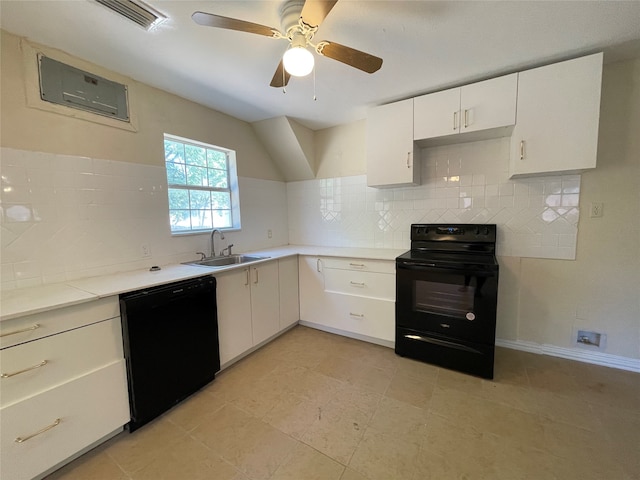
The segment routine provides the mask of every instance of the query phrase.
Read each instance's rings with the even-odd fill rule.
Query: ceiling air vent
[[[166,17],[153,9],[141,1],[121,0],[94,0],[98,3],[108,8],[122,16],[148,30],[164,21]]]

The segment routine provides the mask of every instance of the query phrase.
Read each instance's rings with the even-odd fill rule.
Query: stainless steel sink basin
[[[207,258],[202,260],[187,262],[184,263],[191,265],[213,267],[219,267],[253,262],[265,259],[270,257],[236,254],[219,257]]]

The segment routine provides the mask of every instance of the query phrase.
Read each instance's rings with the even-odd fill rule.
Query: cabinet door
[[[596,162],[602,70],[602,53],[518,73],[517,120],[511,140],[510,173],[512,177],[536,173],[548,173],[577,171],[596,167]]]
[[[253,343],[254,346],[259,344],[265,340],[278,333],[280,324],[279,317],[279,295],[278,262],[274,261],[251,267],[250,277],[251,285],[251,299],[252,321]]]
[[[280,331],[293,324],[297,323],[300,317],[299,312],[298,273],[298,256],[294,256],[278,260],[279,287],[280,311]]]
[[[464,133],[514,125],[516,120],[517,74],[508,75],[461,87],[460,107],[460,132]]]
[[[420,177],[420,159],[415,157],[414,153],[413,130],[413,98],[403,101],[372,108],[367,117],[367,136],[366,140],[367,180],[368,186],[385,186],[418,184]]]
[[[251,295],[250,288],[250,271],[248,267],[216,276],[217,284],[217,307],[221,366],[250,349],[253,345],[252,330]]]
[[[460,88],[451,89],[421,96],[414,99],[414,139],[419,140],[445,136],[459,133],[460,129]]]
[[[300,320],[316,323],[324,323],[327,317],[325,313],[328,309],[324,291],[323,260],[317,257],[299,256],[299,284],[300,306]]]

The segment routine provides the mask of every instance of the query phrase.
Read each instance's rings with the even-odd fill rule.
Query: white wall
[[[242,230],[228,233],[224,242],[217,241],[220,249],[233,242],[236,252],[286,244],[288,240],[285,183],[249,124],[48,48],[32,44],[2,31],[1,54],[0,168],[2,176],[0,215],[1,265],[0,288],[9,289],[197,259],[196,251],[208,251],[208,234],[172,236],[169,227],[166,178],[164,168],[163,133],[169,133],[236,150],[239,179]],[[37,71],[32,68],[36,51],[41,51],[54,58],[128,85],[130,90],[133,124],[124,129],[77,117],[76,110],[59,107],[66,115],[43,109],[29,97],[28,90],[37,80]],[[151,257],[142,257],[142,244],[150,246]]]

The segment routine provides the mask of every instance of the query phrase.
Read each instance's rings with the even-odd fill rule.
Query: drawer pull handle
[[[350,281],[350,283],[352,286],[363,287],[365,286],[365,283],[363,282],[356,282]]]
[[[34,433],[30,435],[23,437],[19,437],[15,438],[14,442],[18,443],[22,443],[51,429],[57,426],[61,423],[61,419],[57,418],[53,423]]]
[[[364,318],[364,314],[359,314],[351,312],[348,314],[353,317]]]
[[[352,267],[359,268],[364,268],[365,266],[365,264],[357,263],[350,263],[348,264]]]
[[[38,329],[41,326],[38,324],[34,324],[33,326],[22,329],[0,334],[0,337],[4,337],[12,335],[26,332]]]
[[[47,364],[49,362],[46,360],[44,360],[39,363],[30,367],[15,372],[9,373],[4,373],[0,374],[0,378],[8,378],[39,368]]]

